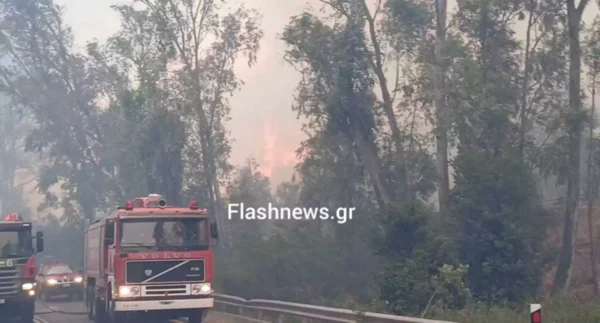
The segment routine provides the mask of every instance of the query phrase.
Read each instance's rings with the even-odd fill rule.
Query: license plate
[[[64,284],[63,287],[69,287],[72,285],[70,284]]]
[[[0,304],[4,304],[5,302],[5,300],[4,299],[0,299]]]

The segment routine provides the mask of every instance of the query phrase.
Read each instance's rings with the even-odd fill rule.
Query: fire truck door
[[[104,248],[103,270],[107,274],[112,274],[113,272],[112,267],[113,269],[114,254],[115,250],[114,246],[115,242],[115,224],[114,220],[108,220],[104,229],[104,244],[106,248]]]

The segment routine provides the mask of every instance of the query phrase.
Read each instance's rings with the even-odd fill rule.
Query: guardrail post
[[[531,323],[542,323],[542,317],[541,304],[530,304],[530,309]]]

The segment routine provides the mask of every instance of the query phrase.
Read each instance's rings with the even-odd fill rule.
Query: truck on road
[[[186,207],[169,207],[160,195],[152,194],[147,197],[127,201],[123,207],[119,207],[106,216],[88,225],[85,231],[84,248],[84,298],[89,319],[99,322],[123,323],[128,315],[149,315],[153,318],[164,319],[187,317],[190,323],[200,323],[204,321],[208,310],[214,306],[212,282],[214,273],[214,257],[211,248],[211,238],[218,239],[216,223],[211,223],[207,211],[198,207],[198,203],[193,201]]]
[[[44,251],[43,232],[37,232],[34,239],[32,235],[32,222],[23,222],[21,215],[13,213],[8,215],[0,224],[0,318],[19,318],[22,323],[33,323],[34,319],[36,294],[35,289],[36,263],[36,253]],[[32,242],[35,238],[36,242],[35,249]]]

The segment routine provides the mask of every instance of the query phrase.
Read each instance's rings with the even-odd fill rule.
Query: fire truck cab
[[[216,223],[211,223],[206,210],[198,208],[198,203],[193,201],[187,208],[167,206],[160,195],[152,194],[147,197],[127,201],[124,207],[119,207],[108,215],[88,225],[85,231],[84,266],[84,296],[89,318],[97,322],[121,322],[125,316],[150,314],[153,318],[163,318],[167,319],[187,317],[190,323],[203,323],[209,309],[213,307],[212,284],[214,272],[214,259],[211,247],[211,238],[218,239]]]
[[[44,247],[43,232],[37,232],[36,236],[32,238],[32,222],[23,222],[21,215],[13,213],[8,215],[3,221],[0,221],[0,318],[18,317],[22,323],[33,323],[34,319],[36,294],[35,290],[36,260],[35,256],[37,252],[42,252]],[[32,241],[36,239],[36,245],[34,249]]]

